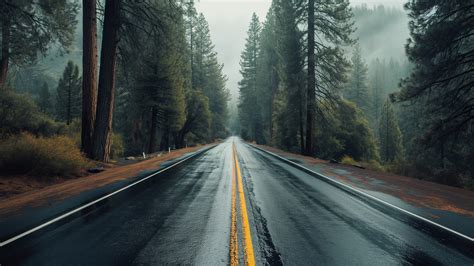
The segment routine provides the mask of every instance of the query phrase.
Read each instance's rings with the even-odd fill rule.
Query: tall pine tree
[[[239,83],[240,98],[239,99],[239,112],[241,124],[241,133],[244,138],[259,143],[263,143],[263,131],[261,117],[261,112],[259,103],[257,77],[259,69],[258,66],[258,57],[260,50],[260,39],[261,26],[257,15],[254,13],[247,33],[248,35],[246,42],[244,51],[242,53],[240,62],[242,79]]]
[[[273,3],[267,14],[266,19],[261,32],[260,41],[260,50],[257,61],[258,61],[257,82],[259,105],[261,108],[261,115],[263,131],[264,143],[274,143],[274,123],[275,97],[279,86],[278,67],[279,60],[277,52],[276,44],[278,41],[278,37],[276,33],[276,18],[274,12],[274,3]]]
[[[382,110],[381,117],[379,123],[379,131],[380,153],[382,161],[387,163],[395,161],[403,158],[403,152],[402,135],[391,103],[389,99],[387,99],[384,104]]]
[[[82,80],[79,73],[79,67],[69,60],[63,74],[62,78],[60,78],[57,89],[57,100],[56,109],[58,118],[62,121],[65,121],[68,126],[74,118],[79,118],[81,115],[81,104],[82,106],[81,90]]]
[[[51,96],[48,84],[45,82],[41,88],[39,92],[38,105],[38,106],[42,112],[47,113],[49,113],[50,112],[52,107]]]
[[[285,149],[296,151],[304,152],[304,121],[306,106],[306,94],[304,88],[305,84],[304,79],[304,67],[302,37],[302,33],[298,26],[298,18],[297,5],[292,1],[286,1],[280,0],[275,2],[275,10],[277,29],[277,34],[279,38],[277,45],[277,49],[279,57],[278,71],[280,82],[276,98],[277,103],[276,112],[277,134],[276,139],[277,145]]]
[[[353,31],[352,14],[348,0],[304,0],[295,2],[300,3],[300,13],[307,25],[306,37],[307,39],[306,56],[308,69],[307,68],[306,101],[307,105],[306,112],[306,141],[304,149],[304,153],[308,155],[314,155],[314,147],[313,142],[315,125],[314,125],[316,113],[322,113],[322,110],[316,110],[317,106],[316,101],[325,100],[334,101],[334,95],[344,82],[347,65],[342,47],[343,46],[352,44],[351,35]]]
[[[370,118],[371,102],[369,91],[368,80],[368,69],[365,63],[362,58],[361,51],[359,44],[356,44],[351,61],[352,61],[352,70],[348,86],[345,94],[347,99],[355,103],[364,113],[367,118]]]

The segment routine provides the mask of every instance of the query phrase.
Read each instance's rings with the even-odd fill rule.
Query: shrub
[[[366,169],[377,171],[385,171],[383,167],[378,161],[374,160],[365,161],[359,162],[353,159],[352,157],[346,155],[341,159],[340,163],[342,164],[354,166],[360,166]]]
[[[89,166],[87,161],[76,146],[73,140],[65,136],[43,137],[36,137],[30,134],[23,133],[10,137],[4,140],[0,141],[0,170],[2,173],[17,174],[24,174],[49,177],[54,176],[68,176],[76,174],[83,168]]]
[[[30,97],[26,95],[18,94],[12,91],[6,90],[0,90],[0,119],[1,123],[0,128],[0,135],[7,136],[11,134],[18,134],[21,132],[29,132],[36,135],[50,136],[57,134],[63,126],[62,124],[56,122],[45,114],[42,113]]]
[[[351,157],[346,155],[346,156],[343,157],[340,162],[341,164],[350,165],[354,165],[358,163]]]
[[[112,135],[111,154],[111,158],[114,159],[120,158],[124,153],[124,143],[122,138],[120,134],[114,133]]]

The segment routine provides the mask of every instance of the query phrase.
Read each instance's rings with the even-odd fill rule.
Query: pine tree
[[[374,69],[371,83],[372,93],[371,92],[372,100],[372,111],[373,125],[378,125],[383,104],[383,100],[386,96],[385,91],[385,80],[384,67],[382,62],[377,58],[372,64],[370,68]]]
[[[288,150],[299,150],[302,154],[304,151],[304,120],[306,101],[303,64],[304,64],[302,46],[302,33],[298,27],[298,19],[297,6],[291,1],[281,1],[276,1],[275,10],[279,40],[277,44],[277,48],[279,56],[278,72],[280,81],[280,86],[277,98],[279,100],[276,117],[278,132],[276,137],[278,146]]]
[[[450,1],[433,1],[411,0],[405,5],[409,11],[411,36],[405,48],[410,60],[415,66],[411,76],[403,82],[403,88],[399,98],[404,101],[424,101],[427,105],[426,119],[428,123],[425,135],[426,143],[430,145],[441,145],[449,139],[455,139],[464,132],[471,130],[474,120],[474,69],[472,65],[474,58],[474,39],[472,38],[474,21],[473,13],[474,7],[471,1],[456,0]]]
[[[60,78],[57,89],[57,102],[56,107],[57,111],[57,115],[60,120],[65,121],[68,126],[74,118],[79,118],[81,115],[81,109],[82,101],[81,90],[82,80],[79,73],[79,67],[69,60],[63,74],[62,78]]]
[[[96,116],[97,96],[97,82],[98,78],[97,67],[98,54],[97,45],[97,14],[96,10],[97,0],[83,0],[83,54],[82,63],[83,79],[82,90],[83,100],[81,130],[81,150],[90,157],[92,156],[92,144],[93,130]]]
[[[38,106],[43,113],[48,113],[51,111],[52,105],[51,100],[51,96],[48,85],[46,81],[40,89],[39,93]]]
[[[239,83],[240,98],[239,99],[239,111],[242,135],[249,140],[259,143],[263,143],[263,133],[261,117],[261,112],[259,104],[257,83],[258,67],[258,57],[260,50],[259,37],[260,39],[261,26],[257,15],[254,13],[252,17],[248,32],[247,31],[248,36],[246,40],[245,48],[242,53],[240,62],[242,79]]]
[[[382,109],[381,118],[379,124],[379,132],[380,152],[382,161],[387,162],[392,162],[399,159],[402,159],[403,153],[402,135],[391,103],[389,99],[387,99],[384,104]]]
[[[3,88],[6,82],[10,63],[17,65],[33,62],[40,54],[45,55],[52,43],[59,44],[65,51],[71,46],[74,40],[74,31],[77,23],[76,17],[79,7],[78,3],[74,1],[8,1],[2,0],[0,3],[0,35],[1,39],[0,68],[0,89]]]
[[[144,31],[132,32],[134,37],[121,43],[120,50],[124,61],[120,69],[125,78],[119,81],[124,87],[128,88],[128,93],[121,93],[119,114],[129,116],[121,121],[120,129],[124,131],[129,149],[135,152],[140,152],[154,153],[158,147],[166,150],[173,145],[180,147],[182,143],[172,143],[172,136],[176,139],[176,135],[184,124],[186,103],[185,98],[186,75],[189,69],[186,50],[185,24],[180,8],[164,3],[158,8],[162,14],[161,28],[164,34],[152,35]],[[135,37],[143,40],[138,49],[134,41]],[[133,23],[139,23],[140,18],[135,18]]]
[[[260,41],[260,51],[257,60],[259,62],[257,74],[257,83],[259,104],[261,112],[264,142],[265,144],[270,143],[274,143],[274,121],[275,99],[279,84],[278,69],[278,63],[279,63],[276,45],[278,41],[278,37],[276,33],[276,20],[274,12],[274,3],[273,3],[266,17],[266,19],[261,32]]]
[[[308,155],[314,155],[313,139],[315,127],[314,123],[317,110],[316,100],[328,99],[332,101],[337,98],[334,95],[344,82],[345,78],[346,70],[348,66],[344,56],[342,46],[353,44],[351,37],[353,31],[352,14],[348,0],[304,0],[295,2],[300,3],[300,12],[303,20],[307,25],[307,40],[306,55],[308,66],[307,73],[306,96],[306,143],[304,149],[304,153]]]
[[[368,82],[368,69],[362,58],[361,51],[359,44],[357,44],[354,49],[352,59],[352,71],[349,84],[345,94],[348,100],[353,102],[363,111],[367,118],[370,118],[371,103],[370,98]]]
[[[225,86],[227,78],[222,72],[223,67],[218,61],[214,46],[211,39],[208,23],[202,13],[198,17],[194,28],[195,30],[193,37],[193,43],[192,63],[192,85],[193,89],[202,91],[209,101],[209,108],[212,115],[211,128],[207,139],[224,138],[227,134],[225,126],[228,114],[227,106],[227,102],[229,98],[229,93]]]

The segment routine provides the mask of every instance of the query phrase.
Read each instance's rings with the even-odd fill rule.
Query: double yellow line
[[[238,191],[239,198],[243,240],[244,253],[245,257],[245,265],[255,265],[255,259],[253,246],[251,237],[250,226],[248,217],[241,173],[235,143],[233,143],[232,146],[233,153],[232,168],[232,197],[231,226],[230,249],[230,265],[239,265],[238,251],[237,216],[237,195],[236,191]]]

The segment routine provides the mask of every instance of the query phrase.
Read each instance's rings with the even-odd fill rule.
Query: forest
[[[60,135],[66,137],[67,147],[78,151],[75,146],[90,159],[107,162],[125,155],[150,154],[160,150],[174,149],[212,141],[229,135],[226,128],[228,92],[225,86],[226,79],[213,47],[207,22],[204,16],[196,11],[193,1],[81,1],[18,1],[1,0],[2,40],[0,113],[2,146],[2,154],[7,154],[0,165],[13,172],[18,171],[11,163],[16,160],[31,160],[27,150],[18,151],[6,143],[17,142],[35,146],[35,137],[40,141]],[[58,157],[62,156],[61,151],[46,151],[42,153],[58,153]],[[12,158],[14,153],[25,158]]]
[[[352,8],[347,1],[329,1],[307,0],[283,1],[274,0],[263,22],[254,14],[250,22],[245,48],[241,56],[241,80],[239,87],[238,119],[233,120],[232,130],[240,133],[244,139],[311,156],[409,176],[455,186],[473,188],[473,177],[474,134],[473,69],[474,48],[472,35],[474,29],[473,6],[471,1],[407,1],[404,11],[394,8],[358,6]],[[409,33],[409,40],[397,38],[404,27]]]
[[[27,1],[0,0],[1,55],[0,62],[0,165],[1,173],[24,174],[66,175],[87,166],[90,161],[112,162],[125,156],[134,156],[214,142],[235,134],[248,141],[335,162],[361,165],[366,168],[394,173],[459,187],[474,188],[474,128],[474,82],[473,5],[470,0],[432,1],[408,0],[403,10],[381,6],[351,6],[348,0],[273,0],[265,18],[254,15],[249,23],[245,48],[242,52],[238,104],[233,108],[222,63],[218,59],[206,17],[197,11],[194,1],[143,0],[139,1],[110,0],[98,1],[47,0]],[[394,31],[406,32],[407,38],[396,38]]]

